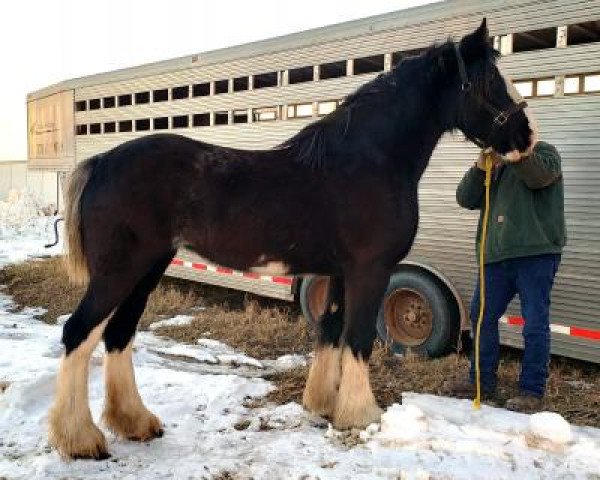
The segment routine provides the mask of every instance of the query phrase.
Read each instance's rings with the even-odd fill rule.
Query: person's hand
[[[477,162],[477,166],[480,170],[485,171],[485,155],[486,155],[483,150],[479,154]],[[492,159],[492,167],[494,167],[502,162],[502,159],[499,154],[494,151],[491,151]]]
[[[532,152],[534,147],[537,140],[533,139],[530,146],[527,151],[522,153],[516,150],[510,152],[502,157],[502,160],[507,163],[516,163],[528,157]]]
[[[516,163],[521,161],[523,157],[521,153],[516,150],[510,152],[502,157],[502,160],[507,163]]]

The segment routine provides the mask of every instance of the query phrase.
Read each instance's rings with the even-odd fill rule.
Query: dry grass
[[[164,327],[159,329],[158,333],[182,342],[193,343],[199,338],[208,337],[220,340],[237,349],[257,358],[273,358],[290,353],[309,353],[312,347],[311,333],[307,324],[304,320],[293,308],[280,304],[276,306],[264,306],[258,300],[247,297],[242,307],[234,308],[228,305],[211,305],[205,310],[197,313],[191,324],[184,326]]]
[[[199,338],[207,336],[224,342],[256,358],[272,358],[289,353],[308,353],[312,348],[312,333],[295,305],[259,298],[239,292],[165,278],[151,296],[140,326],[144,329],[155,320],[178,314],[193,314],[195,318],[190,325],[161,328],[158,333],[183,342],[193,343]],[[428,360],[412,356],[402,358],[390,355],[384,346],[377,344],[371,359],[371,381],[375,395],[382,407],[401,401],[402,391],[440,394],[445,380],[467,375],[469,361],[462,355],[452,355],[442,359]],[[43,320],[53,322],[58,315],[71,312],[79,300],[82,290],[69,284],[58,259],[53,259],[10,266],[0,272],[0,284],[8,285],[8,291],[19,305],[41,306],[49,310]],[[558,412],[572,423],[600,427],[600,366],[568,359],[554,358],[551,363],[546,402],[547,409]],[[278,387],[267,399],[282,404],[291,401],[300,402],[308,368],[298,368],[269,377]],[[499,371],[499,405],[517,392],[516,384],[519,371],[519,351],[504,348]]]
[[[42,260],[24,262],[7,266],[0,270],[0,285],[6,285],[8,291],[15,301],[17,308],[28,306],[43,307],[48,311],[39,318],[47,323],[55,323],[58,316],[73,312],[84,294],[85,288],[71,284],[68,278],[61,259],[56,257]],[[140,323],[140,328],[145,328],[151,323],[161,318],[192,312],[196,307],[211,305],[228,306],[230,303],[239,308],[242,304],[239,293],[170,278],[165,276],[155,291],[151,294],[145,311]]]
[[[401,403],[402,392],[409,391],[420,393],[442,394],[442,388],[445,381],[452,378],[468,377],[468,361],[464,355],[453,355],[440,359],[425,359],[418,357],[401,357],[389,355],[386,348],[379,344],[375,349],[370,363],[371,382],[374,393],[380,405],[384,407],[395,403]],[[552,360],[545,402],[545,408],[550,411],[558,412],[573,424],[600,427],[600,370],[598,366],[572,360],[556,358]],[[274,381],[278,388],[269,394],[268,399],[281,404],[293,401],[300,403],[305,379],[308,372],[308,368],[299,368],[276,374],[268,379]],[[503,406],[506,400],[518,393],[517,380],[520,366],[518,352],[506,349],[499,370],[499,383],[497,399],[485,403],[496,406]]]
[[[84,288],[72,285],[69,281],[61,259],[57,257],[45,260],[31,261],[10,265],[0,270],[0,284],[6,285],[17,306],[33,306],[46,308],[47,312],[39,318],[48,323],[55,323],[58,316],[72,312],[78,303],[84,292]]]

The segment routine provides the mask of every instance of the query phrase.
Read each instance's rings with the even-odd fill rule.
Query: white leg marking
[[[372,423],[380,422],[382,411],[378,406],[371,389],[369,378],[368,363],[361,359],[356,358],[349,347],[345,347],[342,354],[342,376],[335,409],[333,423],[335,427],[340,429],[349,428],[363,428]]]
[[[147,409],[144,405],[137,388],[132,358],[132,341],[122,352],[113,352],[105,354],[105,404],[102,419],[103,423],[114,432],[123,438],[145,441],[162,435],[163,431],[159,419]]]
[[[70,458],[105,458],[107,454],[106,442],[102,433],[93,422],[89,407],[88,390],[89,362],[92,352],[100,340],[107,322],[106,319],[91,331],[87,339],[67,356],[63,355],[57,379],[57,384],[54,404],[49,413],[49,442],[63,456]]]
[[[317,349],[308,376],[303,396],[303,404],[306,409],[316,414],[324,416],[332,416],[334,411],[337,397],[341,373],[341,349],[328,345]]]

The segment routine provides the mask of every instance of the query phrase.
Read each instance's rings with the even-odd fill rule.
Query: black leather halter
[[[485,141],[475,137],[474,141],[481,149],[487,149],[491,144],[499,129],[508,122],[511,116],[527,107],[527,101],[522,101],[516,104],[512,104],[507,110],[499,110],[481,96],[473,92],[472,87],[472,83],[469,81],[464,60],[460,51],[459,44],[454,43],[454,47],[456,54],[459,72],[461,79],[461,90],[464,95],[473,94],[480,105],[493,116],[493,123],[490,131]]]

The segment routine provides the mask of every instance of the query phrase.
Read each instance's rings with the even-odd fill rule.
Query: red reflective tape
[[[521,317],[513,316],[509,316],[507,319],[507,323],[510,325],[523,326],[525,323],[524,319]]]
[[[600,340],[600,331],[596,331],[577,327],[570,327],[570,332],[571,336],[581,337],[584,338],[596,340]]]
[[[259,280],[270,281],[274,283],[291,286],[293,283],[293,278],[291,277],[276,276],[270,277],[267,276],[263,277],[258,273],[252,272],[238,272],[245,278],[255,280]],[[198,263],[186,262],[182,259],[175,258],[171,262],[172,265],[181,266],[188,266],[186,267],[202,270],[209,270],[209,265],[202,263]],[[230,268],[218,266],[214,267],[211,267],[215,273],[233,275],[236,271]]]

